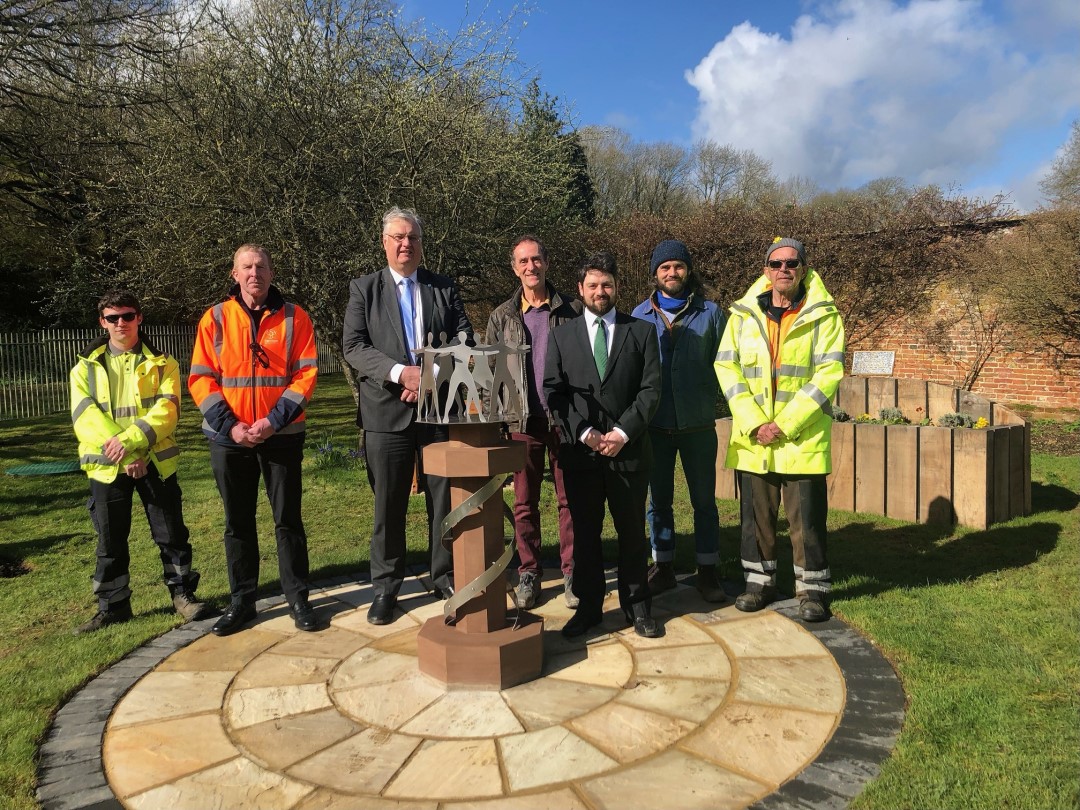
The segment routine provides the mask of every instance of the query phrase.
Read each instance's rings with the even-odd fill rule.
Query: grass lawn
[[[844,512],[831,514],[830,561],[835,580],[834,611],[873,640],[894,663],[909,698],[908,715],[897,748],[880,775],[853,803],[860,808],[1076,808],[1080,790],[1080,604],[1077,573],[1080,548],[1080,458],[1036,454],[1032,459],[1034,514],[983,531],[939,529]],[[69,631],[95,612],[90,582],[95,543],[86,509],[87,485],[81,473],[40,477],[3,476],[0,515],[0,807],[33,808],[35,753],[55,709],[79,686],[131,650],[177,624],[145,521],[136,516],[131,540],[134,621],[80,638]],[[314,579],[367,568],[372,497],[361,470],[342,456],[356,444],[352,399],[340,374],[323,378],[309,416],[309,447],[305,463],[305,513]],[[202,595],[224,605],[228,592],[221,538],[222,514],[196,409],[187,400],[178,439],[185,452],[180,473]],[[0,468],[74,458],[76,446],[67,416],[0,423]],[[729,579],[738,576],[737,506],[721,502],[722,564]],[[276,591],[276,559],[268,510],[263,502],[260,511],[265,593]],[[681,536],[677,568],[692,571],[691,511],[684,491],[676,510]],[[423,505],[418,499],[409,514],[414,561],[422,563]],[[551,488],[545,491],[545,537],[556,536]],[[781,563],[781,586],[791,592],[790,554]]]

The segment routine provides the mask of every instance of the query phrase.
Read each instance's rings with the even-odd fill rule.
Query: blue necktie
[[[411,278],[405,278],[402,283],[401,310],[406,348],[410,363],[415,362],[415,348],[414,300],[412,288],[413,282]]]

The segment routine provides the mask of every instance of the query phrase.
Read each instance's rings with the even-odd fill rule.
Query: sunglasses
[[[801,261],[798,259],[789,259],[785,260],[768,260],[767,265],[772,269],[779,269],[784,266],[788,269],[795,269],[801,265]]]
[[[269,356],[263,347],[256,342],[252,342],[249,347],[253,355],[253,360],[258,362],[261,367],[265,369],[269,368],[270,364],[270,360]]]
[[[134,322],[139,313],[131,312],[126,312],[124,313],[103,315],[104,320],[111,324],[116,325],[121,319],[126,323]]]

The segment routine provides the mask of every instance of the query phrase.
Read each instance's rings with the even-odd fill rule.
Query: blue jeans
[[[647,515],[654,561],[659,562],[672,562],[675,554],[673,500],[676,454],[681,458],[694,515],[694,528],[697,565],[715,565],[719,560],[719,518],[715,498],[716,465],[718,442],[715,431],[711,426],[706,429],[678,432],[650,429],[653,457],[650,473],[650,494]]]

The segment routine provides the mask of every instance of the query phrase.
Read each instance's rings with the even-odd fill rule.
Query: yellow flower
[[[979,417],[979,419],[975,423],[973,427],[976,429],[983,429],[989,426],[989,423],[987,419],[983,417]]]

